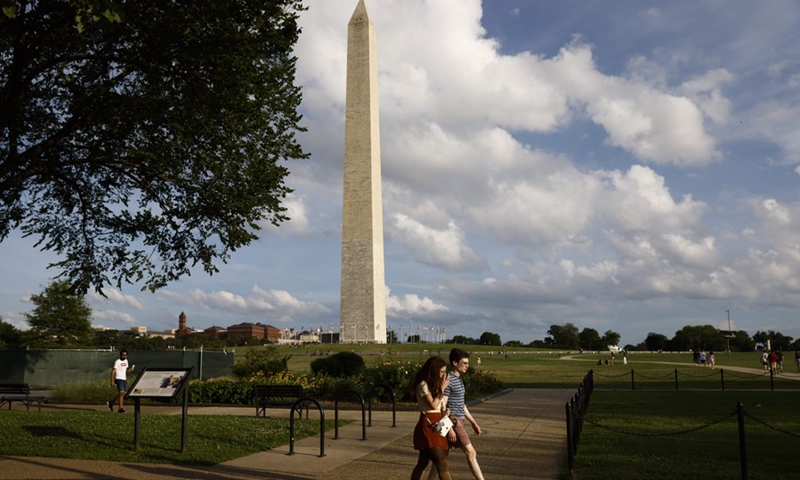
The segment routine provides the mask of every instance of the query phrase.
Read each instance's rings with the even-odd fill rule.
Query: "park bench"
[[[24,383],[22,384],[0,384],[0,407],[7,403],[10,411],[13,402],[16,401],[25,405],[28,411],[30,407],[35,402],[38,406],[39,411],[41,411],[41,404],[47,398],[44,396],[33,396],[29,393],[31,392],[29,385]]]
[[[292,407],[303,395],[303,387],[300,385],[254,385],[253,390],[256,408],[256,416],[262,416],[266,417],[266,411],[267,407]],[[302,404],[295,410],[300,413],[303,406]],[[305,404],[306,414],[308,417],[308,406]]]

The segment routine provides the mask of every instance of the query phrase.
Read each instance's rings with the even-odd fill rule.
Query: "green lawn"
[[[555,351],[523,348],[507,348],[471,345],[431,344],[404,344],[387,345],[309,345],[301,348],[279,347],[281,353],[292,356],[289,362],[290,369],[296,373],[310,372],[310,363],[317,358],[316,352],[351,350],[362,355],[368,364],[389,359],[400,359],[404,361],[421,362],[434,353],[446,358],[451,348],[457,346],[471,352],[471,367],[489,371],[509,386],[541,388],[576,388],[590,368],[595,370],[598,388],[631,389],[630,371],[634,370],[634,388],[639,389],[675,389],[674,370],[678,369],[678,389],[722,389],[721,370],[729,366],[753,368],[751,373],[736,372],[730,369],[725,372],[725,389],[771,389],[769,375],[762,375],[759,352],[734,352],[729,355],[724,352],[717,353],[717,370],[694,366],[691,353],[628,353],[628,365],[622,365],[622,355],[617,355],[615,365],[597,365],[598,360],[610,359],[609,353]],[[775,376],[775,389],[800,389],[800,382]],[[792,358],[787,358],[786,372],[797,372]],[[246,349],[236,348],[237,359],[243,357]],[[481,356],[481,366],[477,365],[477,356]],[[507,354],[498,354],[502,349]]]
[[[575,465],[575,477],[582,480],[635,479],[640,480],[691,480],[740,479],[741,475],[737,418],[734,414],[737,402],[741,401],[750,417],[745,416],[745,435],[749,480],[798,478],[796,457],[800,439],[800,418],[797,414],[797,405],[800,395],[796,392],[667,392],[595,391],[591,399]]]
[[[138,452],[134,450],[134,415],[112,415],[107,412],[30,412],[13,410],[0,412],[0,455],[36,456],[150,463],[211,465],[241,457],[289,443],[289,419],[282,419],[205,415],[188,417],[186,452],[181,453],[181,417],[177,415],[141,415],[140,448]],[[295,420],[295,438],[298,440],[319,433],[319,420]],[[326,435],[332,435],[333,421],[326,421]]]

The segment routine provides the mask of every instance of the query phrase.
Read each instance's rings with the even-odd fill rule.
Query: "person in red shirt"
[[[777,372],[777,365],[778,357],[774,350],[770,352],[768,358],[772,374],[776,374]]]

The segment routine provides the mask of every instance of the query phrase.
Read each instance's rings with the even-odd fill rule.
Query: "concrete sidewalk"
[[[173,478],[187,478],[205,480],[225,480],[262,478],[280,480],[404,479],[409,477],[418,454],[413,449],[411,436],[418,417],[415,411],[397,412],[396,427],[392,427],[391,412],[373,412],[372,426],[367,427],[367,441],[361,441],[360,411],[340,412],[340,418],[353,418],[358,420],[339,429],[339,439],[333,439],[333,430],[325,433],[325,457],[320,457],[320,437],[312,437],[296,442],[293,455],[288,455],[289,449],[287,445],[210,467],[202,467],[26,457],[0,457],[0,479],[18,480],[25,479],[102,479],[163,480]],[[549,389],[516,389],[469,407],[485,433],[479,437],[472,436],[485,477],[490,480],[517,480],[521,478],[555,480],[566,458],[565,403],[574,395],[575,390]],[[196,407],[189,410],[190,415],[214,414],[253,415],[252,408],[230,407]],[[450,457],[450,468],[454,479],[472,478],[461,450],[452,450]],[[326,418],[333,418],[333,412],[326,412]]]

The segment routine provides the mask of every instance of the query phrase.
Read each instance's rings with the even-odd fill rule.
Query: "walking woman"
[[[417,374],[411,385],[411,394],[416,396],[420,413],[420,418],[415,428],[413,437],[414,449],[419,451],[419,457],[411,476],[411,480],[419,480],[431,460],[438,469],[440,480],[451,480],[447,459],[449,446],[446,437],[441,437],[431,426],[450,412],[445,409],[445,404],[442,400],[444,390],[449,384],[446,371],[446,362],[438,356],[433,356],[428,359]]]

